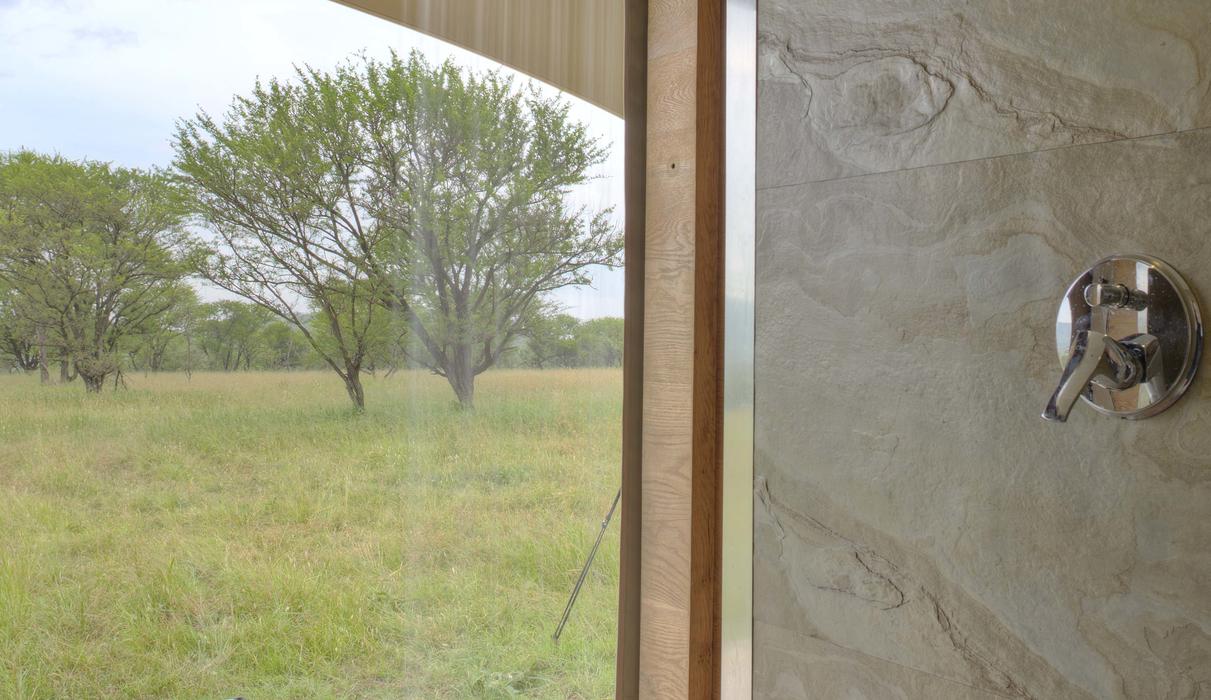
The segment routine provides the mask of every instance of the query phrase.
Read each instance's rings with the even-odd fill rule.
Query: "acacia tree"
[[[220,286],[266,307],[296,326],[320,356],[341,376],[356,407],[365,404],[359,376],[380,338],[381,314],[389,313],[407,327],[411,359],[447,379],[463,407],[473,405],[474,377],[493,366],[515,341],[549,293],[564,286],[588,284],[592,265],[617,265],[623,242],[607,211],[595,212],[566,205],[570,189],[587,181],[606,153],[582,125],[569,119],[567,102],[518,85],[498,72],[473,75],[448,62],[434,67],[414,52],[407,60],[358,58],[329,72],[300,67],[290,81],[272,80],[239,97],[220,120],[203,112],[180,125],[175,139],[176,167],[195,194],[198,211],[213,237],[203,274]],[[313,310],[326,329],[322,339],[306,321],[306,310]]]
[[[46,354],[45,345],[38,344],[38,333],[22,308],[22,299],[14,291],[0,287],[0,356],[5,356],[12,362],[12,366],[21,371],[32,371],[42,366],[45,374],[45,366],[42,361]]]
[[[572,187],[586,183],[607,152],[582,124],[569,118],[569,104],[559,97],[545,96],[532,86],[520,87],[499,71],[474,75],[449,62],[432,67],[415,51],[406,61],[393,54],[387,62],[368,61],[339,68],[332,82],[362,97],[349,102],[356,110],[352,121],[363,125],[375,217],[389,233],[371,252],[369,274],[387,280],[388,304],[408,321],[414,359],[448,380],[462,406],[473,406],[475,377],[495,365],[548,304],[547,295],[562,287],[589,284],[592,265],[617,266],[623,245],[621,234],[611,223],[612,210],[594,212],[567,204]]]
[[[131,343],[130,354],[133,362],[143,362],[147,370],[158,372],[164,370],[171,346],[179,339],[185,337],[191,330],[199,311],[200,303],[194,288],[184,283],[176,285],[167,295],[171,304],[163,313],[148,320],[142,332]]]
[[[250,369],[263,351],[262,335],[267,326],[276,320],[276,316],[264,307],[235,300],[223,300],[203,305],[203,316],[198,329],[201,335],[200,348],[214,367],[227,371]]]
[[[100,392],[106,377],[118,371],[123,341],[144,331],[148,323],[170,308],[187,267],[175,255],[183,240],[179,194],[164,175],[89,161],[78,162],[21,151],[5,158],[0,167],[0,280],[20,295],[38,328],[54,329],[63,357],[70,359],[89,392]]]
[[[340,326],[352,325],[355,318],[367,319],[361,334],[363,350],[362,367],[365,372],[375,373],[379,367],[391,365],[393,351],[400,346],[404,331],[398,318],[391,314],[373,299],[356,300],[355,295],[349,295],[333,308],[340,318]],[[339,346],[340,340],[332,334],[332,324],[326,323],[321,313],[312,316],[312,333],[318,346],[328,353]]]
[[[566,367],[576,366],[576,341],[575,334],[579,321],[573,316],[563,313],[552,314],[540,314],[529,322],[525,336],[531,361],[537,368]]]
[[[43,384],[50,380],[47,365],[47,343],[45,323],[32,313],[29,302],[0,275],[0,353],[9,357],[16,369],[27,372],[40,368]],[[0,153],[0,237],[0,247],[15,237],[15,227],[21,223],[21,204],[11,186],[6,186],[6,182],[11,180],[12,163],[17,157]]]
[[[577,351],[577,365],[583,367],[621,367],[623,359],[624,319],[615,317],[603,317],[584,321],[578,324],[575,333]]]
[[[174,165],[193,194],[195,212],[213,236],[201,246],[207,251],[199,272],[211,282],[267,309],[296,328],[321,358],[342,379],[355,410],[364,410],[365,399],[361,373],[376,332],[376,316],[388,313],[373,301],[383,297],[382,282],[368,275],[365,259],[382,234],[367,204],[370,193],[365,177],[366,146],[361,128],[348,120],[357,95],[336,86],[330,76],[299,68],[293,82],[274,80],[257,84],[248,96],[237,97],[221,120],[203,112],[179,125],[173,144],[176,154]],[[324,339],[313,333],[312,311],[328,331]]]
[[[290,370],[298,368],[302,365],[308,346],[296,328],[276,318],[261,331],[262,343],[265,349],[265,361],[261,364],[269,369],[284,370]]]

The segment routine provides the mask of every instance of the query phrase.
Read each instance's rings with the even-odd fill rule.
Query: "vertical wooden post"
[[[724,54],[725,26],[724,0],[699,0],[697,13],[696,136],[694,346],[693,415],[693,467],[691,505],[691,556],[689,697],[703,700],[720,697],[721,618],[722,506],[722,478],[724,226]]]
[[[643,421],[645,183],[646,179],[647,45],[648,0],[625,0],[625,72],[624,95],[625,141],[625,321],[622,473],[622,496],[620,518],[620,573],[616,675],[616,697],[620,700],[633,700],[639,697],[640,667],[640,633],[642,562],[642,443]]]
[[[645,322],[643,424],[643,512],[639,698],[708,699],[719,698],[720,659],[721,463],[723,300],[724,0],[650,0],[648,13]]]

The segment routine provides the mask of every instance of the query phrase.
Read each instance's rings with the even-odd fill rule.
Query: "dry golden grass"
[[[353,415],[337,377],[319,372],[129,376],[130,389],[87,397],[79,385],[42,387],[31,377],[0,378],[0,698],[481,698],[503,697],[600,698],[612,695],[618,554],[616,525],[612,527],[561,645],[549,640],[570,588],[619,482],[621,375],[617,370],[519,371],[490,372],[480,379],[475,412],[461,412],[442,379],[415,372],[369,381],[367,414]]]

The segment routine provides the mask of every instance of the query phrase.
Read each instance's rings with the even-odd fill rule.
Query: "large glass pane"
[[[602,109],[478,55],[326,0],[182,2],[0,1],[0,353],[7,371],[0,382],[0,697],[504,697],[599,698],[613,695],[618,573],[617,506],[622,382],[622,122]]]

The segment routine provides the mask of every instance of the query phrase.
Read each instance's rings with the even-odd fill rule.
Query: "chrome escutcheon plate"
[[[1119,341],[1146,334],[1158,340],[1156,358],[1150,358],[1147,376],[1139,384],[1123,389],[1111,389],[1091,383],[1081,395],[1085,402],[1101,413],[1126,419],[1139,419],[1156,415],[1174,404],[1191,385],[1200,361],[1203,342],[1203,328],[1200,309],[1192,289],[1172,266],[1156,258],[1144,255],[1115,255],[1098,261],[1073,282],[1060,306],[1056,324],[1056,346],[1061,366],[1067,366],[1074,337],[1082,330],[1094,331]]]

